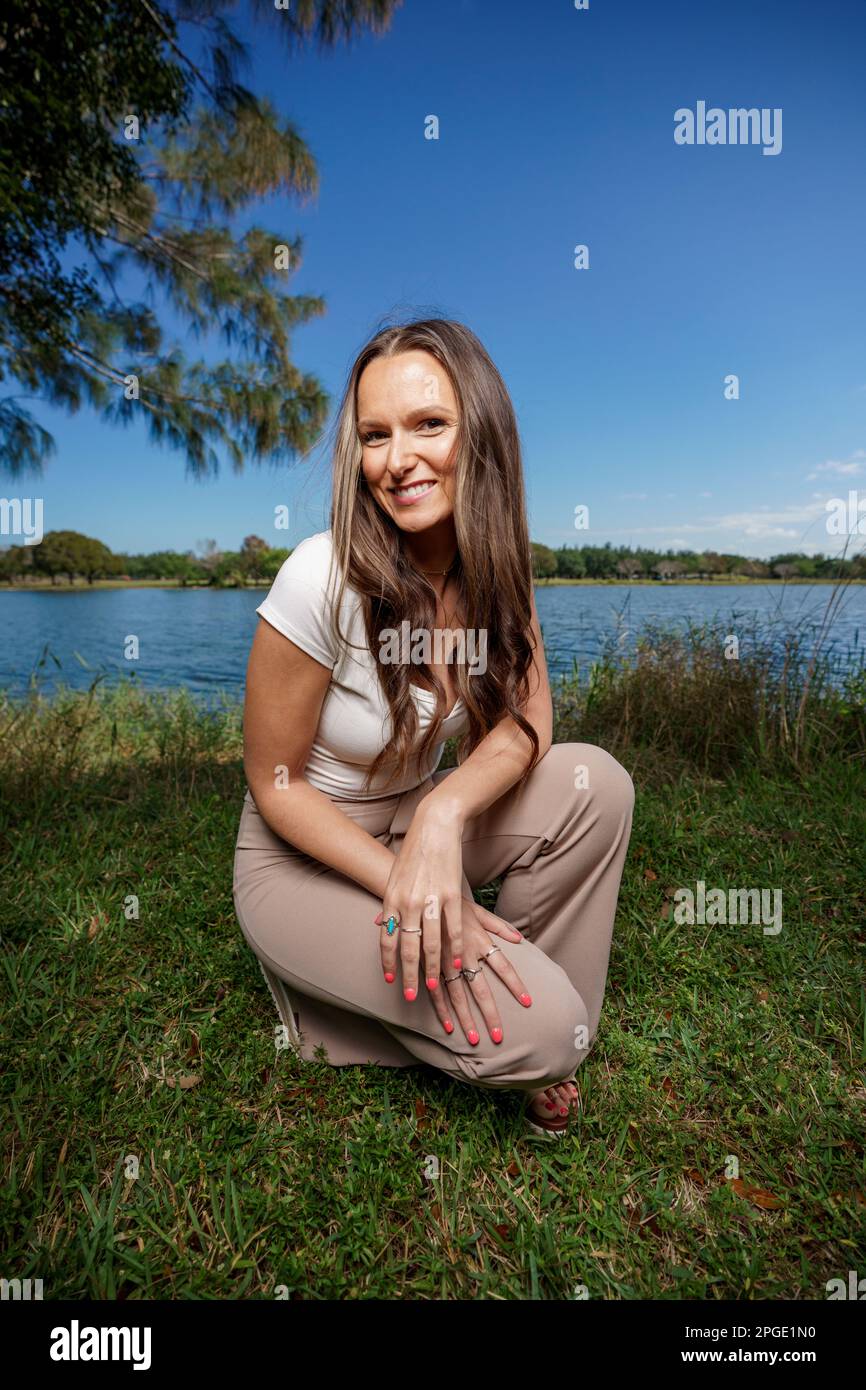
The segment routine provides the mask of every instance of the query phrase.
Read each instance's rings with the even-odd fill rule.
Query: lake
[[[46,646],[60,665],[49,659],[40,673],[40,682],[47,691],[58,682],[85,689],[98,672],[115,681],[134,673],[144,685],[155,689],[182,685],[200,694],[242,693],[248,652],[257,621],[255,610],[266,590],[101,589],[0,592],[0,686],[15,694],[23,693]],[[752,622],[778,622],[807,636],[815,632],[832,592],[830,585],[659,585],[537,586],[536,595],[551,675],[568,674],[575,662],[584,669],[612,638],[628,649],[647,625],[678,626],[720,619],[734,632]],[[866,586],[852,586],[844,596],[829,646],[840,668],[863,665],[866,642]],[[138,638],[139,660],[124,660],[124,644],[130,634]]]

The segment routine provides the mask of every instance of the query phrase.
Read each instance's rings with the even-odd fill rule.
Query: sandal
[[[565,1116],[557,1115],[553,1117],[542,1116],[531,1110],[527,1104],[524,1114],[526,1127],[532,1132],[548,1140],[560,1139],[567,1133],[575,1116],[577,1105],[569,1106],[569,1114]]]
[[[569,1117],[559,1117],[555,1119],[538,1116],[526,1110],[525,1115],[525,1122],[528,1129],[546,1140],[562,1139],[569,1127]]]

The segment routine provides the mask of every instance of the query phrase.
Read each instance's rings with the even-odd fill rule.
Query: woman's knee
[[[570,1078],[589,1050],[589,1016],[583,999],[562,971],[562,979],[552,988],[533,993],[533,1004],[521,1019],[521,1034],[518,1042],[505,1054],[493,1054],[483,1080],[502,1086],[512,1085],[515,1089],[538,1090]]]
[[[635,789],[630,773],[609,753],[597,745],[574,742],[553,744],[543,760],[563,796],[567,795],[575,805],[585,806],[588,799],[595,808],[619,816],[631,814],[634,805]]]

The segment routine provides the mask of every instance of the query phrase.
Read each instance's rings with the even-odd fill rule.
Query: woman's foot
[[[570,1120],[576,1115],[579,1103],[577,1087],[573,1081],[561,1083],[534,1094],[531,1098],[528,1107],[530,1120],[545,1122],[545,1127],[549,1128],[564,1129]]]

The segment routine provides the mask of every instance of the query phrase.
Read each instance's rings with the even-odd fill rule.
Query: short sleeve
[[[283,563],[265,599],[256,611],[275,628],[318,662],[332,670],[340,657],[331,628],[332,592],[329,582],[331,549],[329,533],[321,533],[302,542]]]

